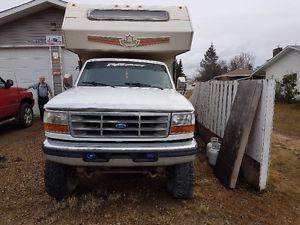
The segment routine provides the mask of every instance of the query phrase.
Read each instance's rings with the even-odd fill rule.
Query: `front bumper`
[[[168,166],[193,161],[197,152],[197,144],[195,140],[191,139],[182,141],[162,142],[134,143],[118,142],[104,143],[82,142],[63,141],[47,138],[43,144],[43,148],[46,160],[52,161],[63,164],[75,166],[92,166],[115,167],[151,166]],[[97,155],[97,158],[92,160],[86,158],[86,154],[91,153]],[[151,158],[148,157],[150,154]]]

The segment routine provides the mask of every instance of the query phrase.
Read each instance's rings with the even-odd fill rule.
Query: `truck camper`
[[[67,75],[64,84],[68,90],[50,100],[45,107],[44,127],[46,138],[43,144],[43,148],[45,155],[45,187],[48,194],[57,199],[62,199],[74,190],[80,176],[89,176],[94,173],[109,172],[113,173],[121,171],[151,173],[163,172],[167,177],[166,182],[168,192],[175,198],[191,198],[193,194],[194,178],[194,167],[193,162],[197,152],[197,145],[194,139],[194,126],[195,122],[194,109],[190,102],[176,90],[173,80],[174,76],[173,69],[176,56],[190,50],[193,32],[187,8],[182,6],[163,7],[159,6],[101,5],[81,5],[69,3],[66,10],[63,25],[63,31],[66,48],[78,54],[82,68],[79,75],[73,85],[72,76]]]
[[[69,4],[67,8],[62,28],[64,35],[66,46],[68,49],[78,54],[83,64],[87,59],[96,58],[134,58],[160,61],[167,64],[170,72],[173,72],[173,67],[176,55],[189,51],[191,47],[193,33],[190,18],[186,7],[181,6],[175,7],[165,7],[155,6],[149,7],[143,6],[99,5],[95,6],[85,5]]]

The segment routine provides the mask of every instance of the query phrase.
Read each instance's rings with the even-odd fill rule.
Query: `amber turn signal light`
[[[195,129],[195,125],[190,125],[186,126],[173,126],[171,129],[171,134],[182,133],[193,133]]]
[[[44,123],[44,129],[46,132],[61,133],[69,133],[69,130],[68,125],[52,124],[48,123]]]

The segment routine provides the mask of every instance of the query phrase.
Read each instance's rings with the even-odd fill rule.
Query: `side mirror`
[[[73,76],[70,74],[65,74],[63,80],[64,89],[66,90],[72,88],[73,86]]]
[[[6,81],[6,87],[8,88],[12,87],[14,83],[13,80],[9,79]]]
[[[181,93],[182,94],[184,94],[185,90],[186,92],[187,81],[186,83],[186,78],[184,77],[178,77],[177,81],[177,85],[176,87],[177,91]]]

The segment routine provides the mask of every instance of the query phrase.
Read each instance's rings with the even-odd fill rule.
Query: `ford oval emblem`
[[[122,123],[118,123],[114,126],[118,129],[124,129],[128,126],[126,124]]]

